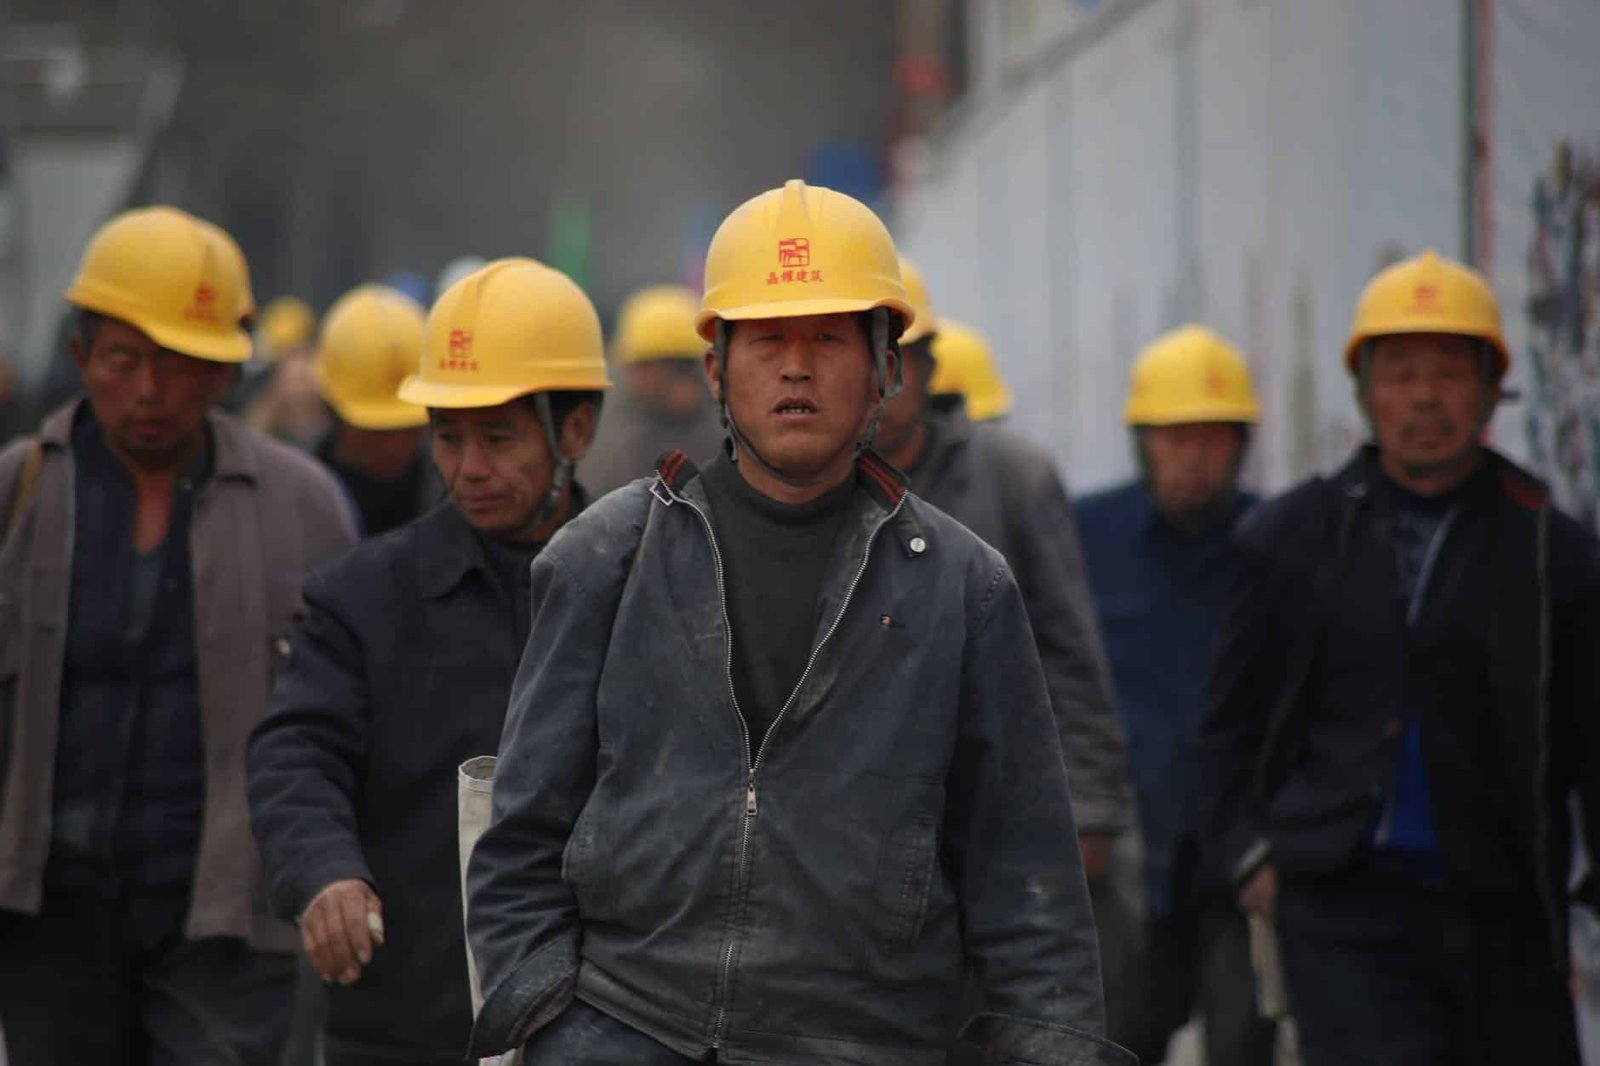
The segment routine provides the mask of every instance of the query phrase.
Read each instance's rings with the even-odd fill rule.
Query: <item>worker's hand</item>
[[[1273,917],[1278,888],[1275,870],[1271,865],[1260,867],[1241,888],[1238,895],[1239,906],[1246,912],[1258,914],[1270,921]]]
[[[1110,867],[1115,836],[1107,833],[1082,833],[1078,838],[1082,861],[1086,877],[1093,882],[1105,876]]]
[[[299,919],[305,951],[317,973],[326,981],[349,985],[359,978],[362,967],[370,963],[374,949],[384,943],[381,900],[366,882],[358,879],[347,879],[334,882],[322,889],[307,907]]]

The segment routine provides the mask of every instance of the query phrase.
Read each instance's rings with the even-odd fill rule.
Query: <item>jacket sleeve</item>
[[[313,573],[304,586],[306,611],[293,632],[290,656],[275,689],[269,714],[254,730],[247,745],[247,784],[252,822],[267,871],[269,901],[275,913],[286,920],[296,920],[319,891],[334,881],[348,879],[372,880],[359,837],[356,796],[369,745],[369,700],[361,644],[356,630],[336,606],[325,578]]]
[[[1233,534],[1240,564],[1226,602],[1217,649],[1207,681],[1197,744],[1200,840],[1206,863],[1233,884],[1241,884],[1271,859],[1266,829],[1255,793],[1255,771],[1266,739],[1275,700],[1279,697],[1276,664],[1282,663],[1281,632],[1275,605],[1277,584],[1263,534],[1247,519]]]
[[[550,547],[532,563],[532,602],[536,605],[526,647],[512,690],[495,779],[491,822],[472,853],[468,871],[468,933],[486,997],[473,1031],[471,1056],[476,1059],[515,1048],[568,1007],[578,973],[579,919],[574,896],[562,876],[563,854],[573,826],[592,790],[596,772],[596,698],[612,620]]]
[[[984,609],[968,638],[963,662],[959,733],[947,796],[947,850],[961,903],[966,953],[983,989],[983,1010],[963,1028],[963,1039],[987,1048],[1004,1060],[1016,1059],[1041,1064],[1133,1064],[1134,1057],[1102,1038],[1105,1022],[1097,941],[1060,748],[1040,665],[1018,589],[1008,570],[1000,566],[989,580]]]
[[[1067,768],[1079,830],[1086,833],[1117,833],[1132,823],[1132,796],[1124,733],[1086,571],[1075,517],[1065,488],[1055,470],[1041,460],[1008,509],[1012,516],[1013,567],[1036,642]]]

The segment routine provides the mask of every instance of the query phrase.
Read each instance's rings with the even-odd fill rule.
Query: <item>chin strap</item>
[[[871,345],[877,385],[877,403],[864,435],[855,445],[855,455],[859,456],[871,448],[881,421],[885,401],[899,393],[903,383],[902,368],[897,340],[891,337],[892,318],[889,309],[880,307],[871,311]],[[724,319],[716,319],[714,326],[714,355],[719,388],[719,417],[727,435],[727,453],[732,461],[740,462],[742,455],[749,455],[764,472],[790,487],[808,489],[819,482],[815,479],[797,479],[779,470],[758,452],[739,429],[728,408],[727,361],[729,326]],[[892,378],[889,370],[889,354],[892,349],[896,356]]]
[[[573,479],[575,461],[565,456],[560,447],[559,437],[548,392],[538,392],[532,396],[535,411],[543,429],[554,466],[550,488],[532,524],[537,527],[557,516]]]

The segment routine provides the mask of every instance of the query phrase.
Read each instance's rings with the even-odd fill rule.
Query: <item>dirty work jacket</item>
[[[911,490],[965,525],[1003,555],[1013,573],[1032,626],[1064,752],[1079,830],[1086,833],[1117,833],[1132,824],[1133,804],[1123,732],[1085,568],[1072,506],[1052,460],[1033,444],[996,426],[971,423],[960,404],[939,403],[930,413],[931,447],[911,477]]]
[[[271,713],[250,738],[248,765],[252,814],[267,868],[271,904],[281,917],[293,920],[330,882],[354,878],[371,883],[383,904],[386,940],[353,986],[329,986],[328,1037],[342,1048],[385,1058],[438,1060],[461,1055],[471,1028],[456,835],[457,768],[464,760],[495,752],[521,647],[514,590],[504,587],[483,547],[453,504],[446,502],[415,521],[363,544],[307,579],[305,616],[295,629],[290,661],[274,693]]]
[[[296,950],[297,931],[271,918],[265,905],[259,856],[250,829],[244,778],[245,739],[266,711],[271,679],[283,660],[305,573],[353,543],[356,523],[341,489],[328,471],[301,453],[258,435],[230,416],[214,412],[208,418],[215,462],[213,474],[195,496],[190,528],[197,663],[204,755],[204,807],[186,936],[237,936],[265,949]],[[32,502],[0,549],[0,757],[5,786],[0,808],[0,908],[37,914],[51,835],[50,818],[74,525],[74,468],[70,437],[77,401],[49,417],[40,433],[43,461]],[[32,438],[14,443],[0,454],[0,499],[8,510]]]
[[[535,616],[502,736],[492,824],[476,848],[469,869],[469,932],[488,996],[473,1036],[475,1055],[518,1046],[577,997],[696,1060],[715,1046],[719,1063],[940,1065],[958,1028],[964,970],[983,975],[985,1012],[965,1027],[970,1037],[1029,1063],[1129,1063],[1130,1056],[1099,1038],[1103,1028],[1097,949],[1056,730],[1022,602],[1003,559],[953,520],[909,494],[887,463],[868,454],[857,469],[861,485],[818,596],[813,658],[765,741],[748,736],[729,681],[731,651],[719,556],[699,475],[677,454],[657,474],[603,498],[555,538],[533,565]]]
[[[1551,505],[1544,485],[1491,450],[1462,492],[1459,516],[1439,549],[1416,623],[1408,627],[1400,592],[1376,452],[1368,447],[1334,477],[1314,479],[1257,508],[1236,527],[1241,572],[1226,609],[1200,733],[1201,819],[1217,866],[1240,883],[1269,862],[1286,878],[1316,878],[1349,870],[1369,854],[1372,832],[1393,792],[1407,713],[1421,713],[1422,750],[1450,883],[1468,892],[1525,897],[1545,918],[1553,966],[1566,968],[1566,892],[1571,837],[1567,798],[1579,795],[1591,849],[1600,840],[1600,544]]]

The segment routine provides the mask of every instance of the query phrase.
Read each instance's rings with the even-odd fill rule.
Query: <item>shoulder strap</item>
[[[6,514],[4,526],[0,531],[0,543],[7,538],[31,505],[36,494],[39,480],[42,471],[44,452],[42,441],[35,437],[26,449]]]

